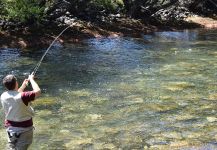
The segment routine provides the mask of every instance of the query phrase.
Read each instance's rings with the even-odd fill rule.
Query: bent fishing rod
[[[49,46],[45,52],[42,56],[41,58],[35,67],[32,73],[31,74],[31,75],[35,75],[39,68],[44,58],[53,45],[56,41],[66,30],[74,25],[73,23],[67,27],[63,30],[62,31],[52,42]]]

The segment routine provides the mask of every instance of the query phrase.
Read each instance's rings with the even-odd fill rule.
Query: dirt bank
[[[63,33],[58,40],[60,43],[69,42],[81,42],[83,39],[92,38],[113,37],[112,38],[123,36],[128,36],[137,37],[141,36],[141,33],[146,33],[156,31],[157,27],[149,25],[144,24],[139,20],[130,19],[126,18],[123,18],[119,20],[110,24],[91,23],[79,20],[75,21],[73,26]],[[67,27],[67,25],[60,26],[55,24],[49,25],[43,27],[31,28],[31,27],[23,29],[17,30],[4,31],[0,31],[0,47],[3,48],[11,47],[12,48],[38,48],[47,47],[63,29]]]
[[[125,36],[137,37],[141,37],[142,33],[147,33],[156,31],[169,30],[175,30],[179,28],[173,27],[167,27],[160,25],[161,26],[156,25],[152,25],[144,23],[140,20],[136,20],[127,18],[121,18],[110,24],[101,24],[93,23],[77,20],[74,25],[65,32],[58,40],[60,43],[69,42],[80,42],[84,39],[91,38],[114,37]],[[0,48],[4,48],[8,47],[13,48],[23,48],[21,49],[30,48],[43,48],[48,46],[54,39],[66,26],[61,26],[54,24],[52,25],[48,25],[43,27],[31,28],[31,27],[18,30],[0,31]],[[186,18],[186,23],[192,24],[206,28],[217,28],[217,21],[213,19],[209,18],[205,18],[196,16]],[[185,25],[181,25],[183,29],[191,26]]]
[[[200,25],[205,28],[217,28],[217,20],[210,18],[206,17],[202,17],[194,15],[195,16],[191,16],[187,18],[186,19],[187,22],[192,22]]]

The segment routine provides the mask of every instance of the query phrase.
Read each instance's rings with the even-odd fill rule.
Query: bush
[[[1,0],[1,11],[0,13],[1,17],[7,20],[18,21],[18,22],[27,23],[33,24],[38,23],[41,21],[44,15],[44,11],[45,7],[43,7],[39,6],[38,0]]]
[[[101,7],[108,11],[109,12],[113,13],[117,12],[117,10],[121,8],[122,6],[123,8],[123,1],[121,0],[93,0],[93,2],[96,6]]]

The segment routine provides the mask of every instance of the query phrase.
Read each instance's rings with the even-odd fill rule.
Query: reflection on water
[[[216,141],[217,139],[217,119],[216,115],[217,105],[217,84],[216,80],[217,60],[217,50],[216,52],[217,40],[217,30],[199,30],[191,31],[190,30],[179,32],[158,32],[148,35],[144,35],[143,39],[124,38],[110,39],[92,39],[84,41],[82,44],[67,44],[62,47],[54,47],[47,55],[37,73],[38,81],[43,90],[43,96],[33,104],[36,111],[36,115],[34,119],[36,127],[34,141],[31,150],[46,149],[161,149],[217,149]],[[1,58],[1,77],[7,73],[12,72],[19,76],[20,81],[29,73],[43,54],[44,50],[30,52],[26,51],[21,52],[8,49],[2,50],[0,56],[6,56],[7,59]],[[3,147],[6,141],[3,127],[0,128],[1,139],[0,149]],[[2,113],[0,116],[3,119]]]
[[[197,32],[192,32],[188,30],[184,30],[186,31],[178,32],[169,31],[163,32],[156,32],[152,34],[154,35],[144,35],[144,39],[151,42],[178,42],[183,41],[181,42],[185,41],[187,42],[197,40],[198,36],[199,33]]]

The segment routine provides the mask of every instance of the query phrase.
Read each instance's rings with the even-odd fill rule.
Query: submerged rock
[[[69,142],[65,144],[65,147],[69,149],[77,149],[82,147],[83,145],[92,144],[92,139],[90,138],[83,138],[79,139],[74,139]]]
[[[164,95],[160,95],[159,98],[163,100],[171,100],[172,98],[172,96]]]
[[[37,111],[36,113],[38,117],[41,117],[46,116],[44,117],[51,115],[52,113],[52,111],[48,110],[39,110],[41,111]]]
[[[174,149],[181,148],[189,146],[189,142],[187,141],[175,141],[171,143],[170,146],[170,147]]]
[[[103,144],[102,148],[105,149],[113,149],[117,147],[113,144],[111,143],[106,143],[104,144]]]
[[[69,96],[78,97],[87,97],[91,96],[92,93],[90,91],[83,89],[84,90],[71,91],[67,93]]]
[[[168,144],[161,144],[149,146],[151,147],[150,148],[146,147],[148,146],[144,147],[144,150],[175,150],[189,148],[190,146],[189,147],[190,143],[187,141],[176,141],[172,142]]]
[[[156,137],[151,138],[146,141],[146,145],[147,144],[151,147],[155,147],[155,144],[157,146],[164,145],[164,146],[168,144],[168,142],[166,138],[164,137],[154,136]]]
[[[217,117],[207,117],[207,121],[210,122],[216,122],[217,121]]]
[[[194,87],[194,84],[187,82],[171,82],[167,83],[163,83],[162,86],[162,87],[167,89],[171,91],[179,91],[187,88],[191,88]]]
[[[208,97],[209,100],[217,100],[217,93],[212,93],[214,94],[210,94]]]
[[[174,103],[173,104],[171,103],[170,105],[164,104],[157,104],[151,103],[153,104],[146,104],[146,108],[150,109],[152,111],[157,112],[161,112],[164,113],[162,112],[168,113],[166,112],[170,113],[168,112],[175,110],[180,106],[178,104]]]
[[[56,98],[57,97],[42,97],[38,98],[35,102],[34,100],[33,106],[49,106],[53,105],[57,103]]]
[[[177,139],[175,140],[179,139],[182,139],[182,137],[181,133],[173,131],[171,132],[164,132],[159,134],[160,137],[163,137],[167,139]]]
[[[87,115],[86,115],[85,119],[90,121],[94,121],[101,120],[102,119],[102,115],[100,114],[89,114]]]
[[[191,69],[189,70],[200,68],[200,64],[196,63],[192,63],[184,62],[180,61],[182,62],[179,62],[175,64],[170,64],[164,65],[162,69],[161,68],[162,71],[167,70],[177,70],[177,68],[180,69],[185,69],[187,72],[187,69]]]
[[[63,129],[59,131],[61,132],[59,133],[66,135],[70,134],[70,131],[65,129]]]
[[[173,121],[171,120],[176,121],[187,121],[195,118],[198,117],[190,114],[184,114],[182,115],[177,115],[171,116],[167,119],[171,119],[169,120]]]
[[[198,132],[195,132],[191,131],[193,132],[187,131],[183,131],[182,133],[182,137],[185,138],[189,139],[190,140],[195,138],[199,138],[199,137],[203,136],[203,134]]]
[[[144,103],[144,99],[140,97],[142,96],[139,95],[131,95],[124,98],[128,101],[125,103],[130,104],[139,104]]]
[[[215,52],[211,52],[208,54],[215,56],[213,57],[217,57],[217,52],[216,51]]]

